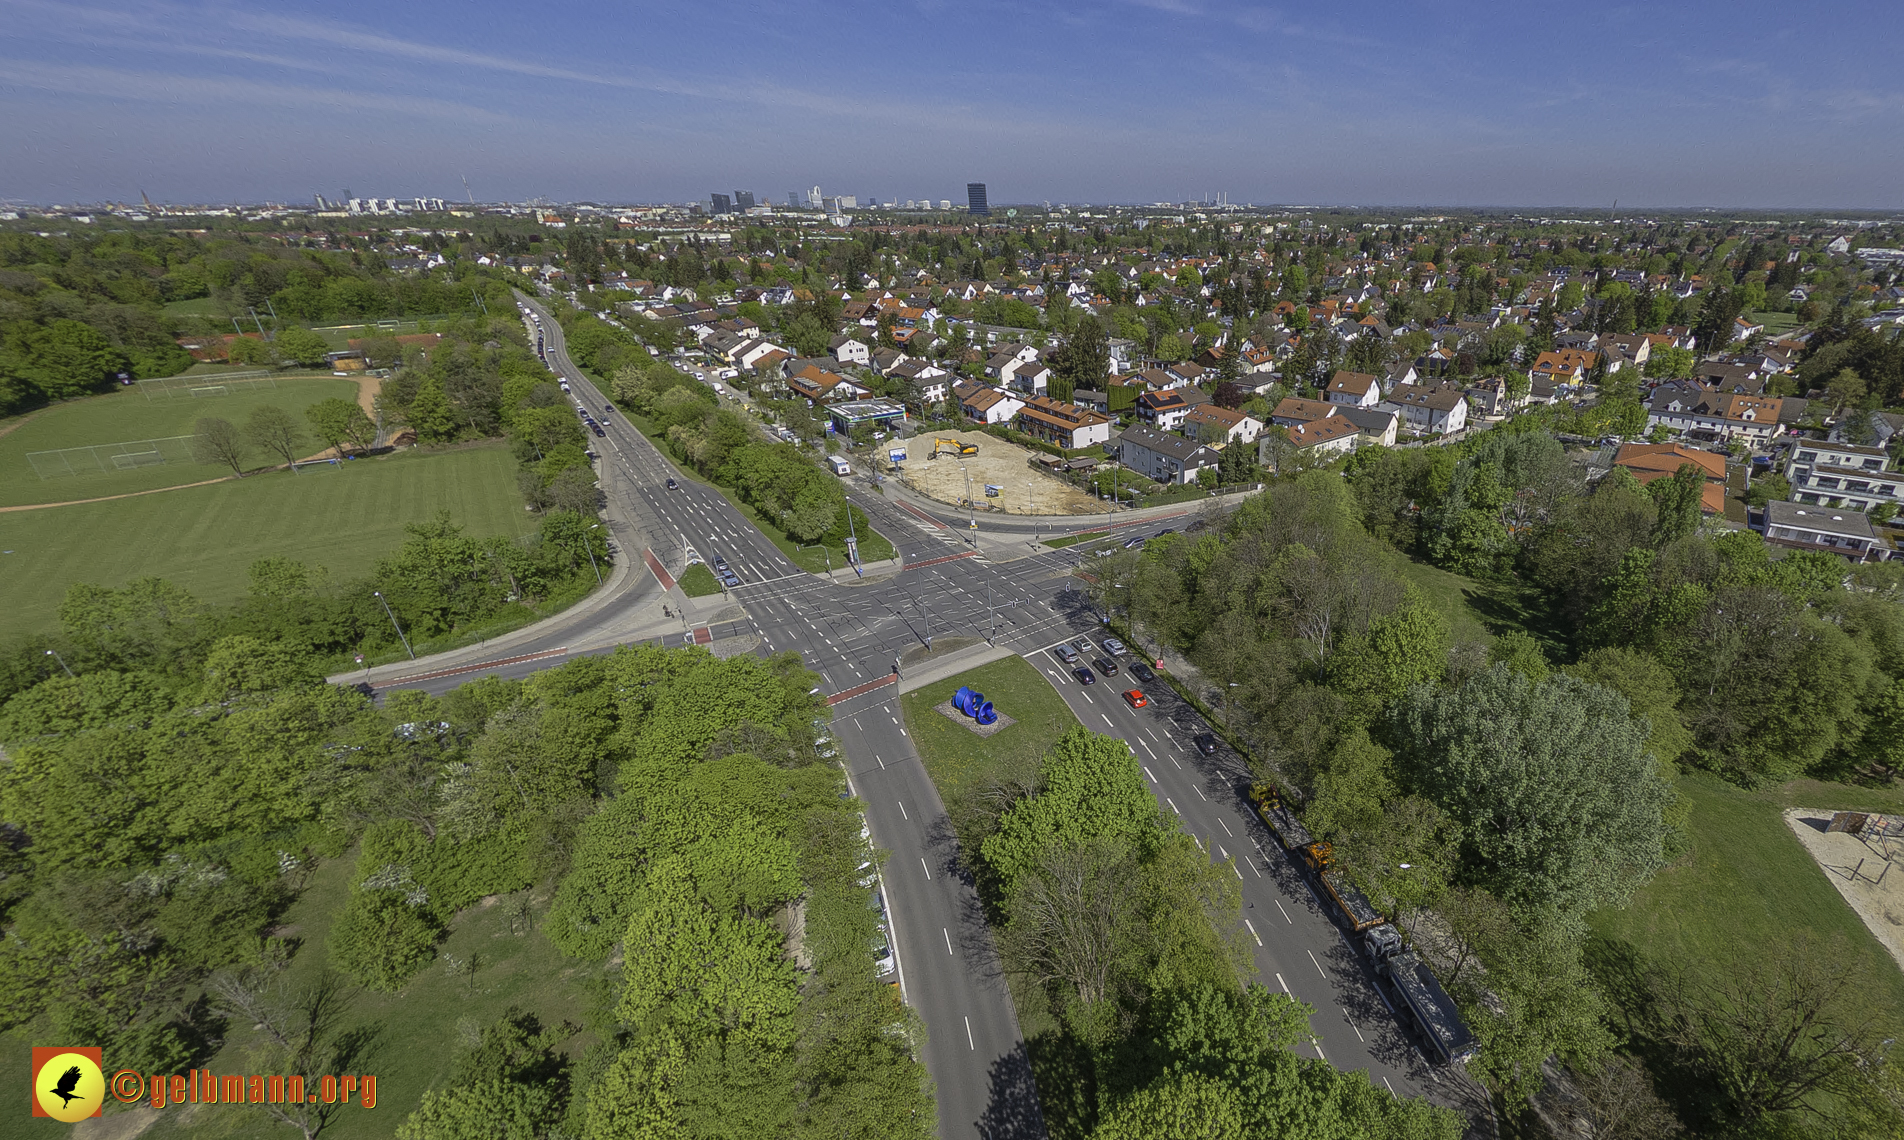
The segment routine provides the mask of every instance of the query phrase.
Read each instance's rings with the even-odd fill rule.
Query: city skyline
[[[6,0],[12,48],[0,55],[0,143],[15,160],[0,178],[0,198],[29,202],[153,201],[306,201],[349,184],[385,194],[461,198],[464,176],[479,200],[703,201],[713,187],[831,184],[947,199],[981,171],[998,201],[1177,202],[1224,190],[1231,201],[1374,206],[1577,206],[1890,209],[1904,203],[1904,91],[1885,55],[1904,27],[1896,7],[1836,2],[1792,23],[1788,10],[1761,3],[1593,10],[1454,4],[1426,23],[1399,5],[1341,16],[1255,5],[1149,0],[1084,12],[1060,6],[919,5],[873,28],[811,20],[810,14],[724,7],[645,13],[637,24],[570,10],[525,14],[493,3],[388,9],[347,2],[301,17],[194,4]],[[784,62],[823,51],[860,61],[822,87]]]

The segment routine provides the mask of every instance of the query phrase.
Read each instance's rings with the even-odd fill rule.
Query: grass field
[[[1678,788],[1691,802],[1692,850],[1680,863],[1660,873],[1624,910],[1599,912],[1591,917],[1594,936],[1613,961],[1628,954],[1660,968],[1682,966],[1699,973],[1722,972],[1768,946],[1782,944],[1802,930],[1827,938],[1842,936],[1851,954],[1867,963],[1878,982],[1865,998],[1897,1030],[1904,1030],[1904,976],[1782,820],[1785,807],[1904,811],[1904,794],[1808,781],[1749,792],[1702,773],[1682,777]]]
[[[1023,658],[1012,656],[906,693],[901,699],[907,726],[929,775],[946,800],[974,782],[1021,762],[1040,760],[1059,737],[1080,723],[1042,674]],[[985,739],[936,712],[934,706],[949,699],[963,685],[985,693],[998,710],[1018,722]]]
[[[250,562],[268,555],[285,555],[329,568],[334,581],[359,576],[402,542],[404,524],[428,519],[444,508],[473,534],[520,536],[535,527],[515,488],[515,463],[503,445],[492,444],[445,452],[406,451],[381,458],[303,468],[303,473],[271,472],[205,486],[99,503],[0,514],[0,583],[0,638],[56,628],[56,605],[71,582],[118,586],[137,576],[165,577],[207,602],[228,602],[242,595]]]
[[[1782,335],[1797,327],[1800,322],[1795,313],[1762,311],[1743,314],[1749,319],[1764,326],[1768,338],[1774,338]]]
[[[219,317],[225,316],[231,310],[228,305],[212,297],[203,297],[166,303],[162,308],[165,313],[173,315],[189,315]]]
[[[291,374],[273,379],[276,386],[247,387],[222,396],[194,397],[182,394],[167,398],[155,391],[150,399],[138,390],[126,389],[50,407],[26,418],[17,428],[0,437],[0,505],[72,501],[197,482],[229,474],[228,469],[187,462],[42,479],[27,457],[31,452],[190,435],[200,417],[219,417],[240,425],[255,408],[268,405],[282,406],[304,424],[303,408],[332,396],[357,401],[357,383],[325,374]],[[249,461],[262,466],[273,458],[256,452]],[[320,445],[313,441],[307,453],[315,453]]]

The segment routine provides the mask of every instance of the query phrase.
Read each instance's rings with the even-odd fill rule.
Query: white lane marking
[[[902,801],[896,801],[902,813],[902,818],[909,821],[909,816],[906,812]]]
[[[1195,791],[1204,802],[1208,802],[1201,790],[1193,785],[1193,791]]]
[[[1153,784],[1157,782],[1154,776],[1150,771],[1147,766],[1143,766],[1146,776],[1150,779]]]
[[[1139,743],[1143,745],[1147,753],[1151,755],[1153,759],[1157,758],[1156,753],[1151,749],[1149,744],[1140,738]]]
[[[882,759],[876,756],[876,760],[879,764],[881,770],[885,770],[885,766]]]
[[[942,933],[944,934],[949,956],[953,955],[954,951],[949,936],[949,928],[942,928]]]
[[[1177,760],[1175,756],[1172,756],[1172,760],[1174,765],[1180,770],[1182,769],[1181,763]]]
[[[900,729],[902,736],[908,736],[909,738],[909,733],[903,728]]]
[[[1279,971],[1275,976],[1286,995],[1293,997],[1293,995]]]
[[[1306,950],[1306,952],[1311,958],[1319,973],[1326,979],[1327,975],[1316,958],[1312,950]]]
[[[1319,1042],[1312,1042],[1312,1047],[1315,1048],[1319,1058],[1326,1062],[1327,1059]]]
[[[1263,877],[1261,871],[1256,866],[1255,861],[1247,861],[1253,872],[1257,877]]]
[[[1356,1033],[1358,1040],[1365,1041],[1365,1039],[1353,1022],[1348,1016],[1344,1010],[1343,1012],[1344,1020],[1349,1024],[1352,1030]]]
[[[1233,833],[1228,829],[1227,825],[1219,815],[1219,825],[1223,827],[1227,835],[1233,838]]]
[[[924,857],[921,857],[922,867],[924,867],[927,879],[930,880],[931,878],[929,866]]]
[[[1181,812],[1170,798],[1166,796],[1166,802],[1177,814],[1181,815]]]
[[[1391,1083],[1385,1075],[1381,1078],[1393,1097],[1395,1094]]]
[[[1108,716],[1101,713],[1100,715],[1108,727],[1115,728]]]
[[[975,1043],[973,1040],[972,1033],[968,1016],[964,1018],[966,1030],[968,1035],[968,1045],[971,1050],[975,1052]]]
[[[1245,924],[1254,939],[1260,948],[1263,944],[1260,937],[1257,933],[1248,919],[1244,919]]]

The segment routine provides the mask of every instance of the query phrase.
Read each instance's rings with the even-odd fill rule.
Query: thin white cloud
[[[428,97],[398,97],[343,88],[264,83],[252,80],[0,58],[0,82],[60,94],[146,102],[219,106],[262,104],[304,109],[327,107],[376,113],[390,117],[422,116],[489,125],[522,125],[521,118],[464,103]]]

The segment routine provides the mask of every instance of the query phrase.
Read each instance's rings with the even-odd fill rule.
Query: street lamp
[[[968,540],[975,548],[976,544],[975,537],[976,526],[975,517],[975,503],[972,497],[969,469],[961,463],[961,469],[965,477],[966,494],[968,507]]]
[[[411,659],[415,659],[416,655],[384,597],[379,590],[372,593],[381,603],[398,634]]]
[[[586,531],[582,536],[584,548],[587,553],[599,585],[602,584],[603,579],[599,571],[599,567],[592,552],[592,544]],[[589,526],[588,531],[600,529],[600,523]]]
[[[69,666],[64,662],[63,658],[53,649],[50,648],[45,651],[47,655],[54,656],[69,677],[70,678],[75,676]]]

